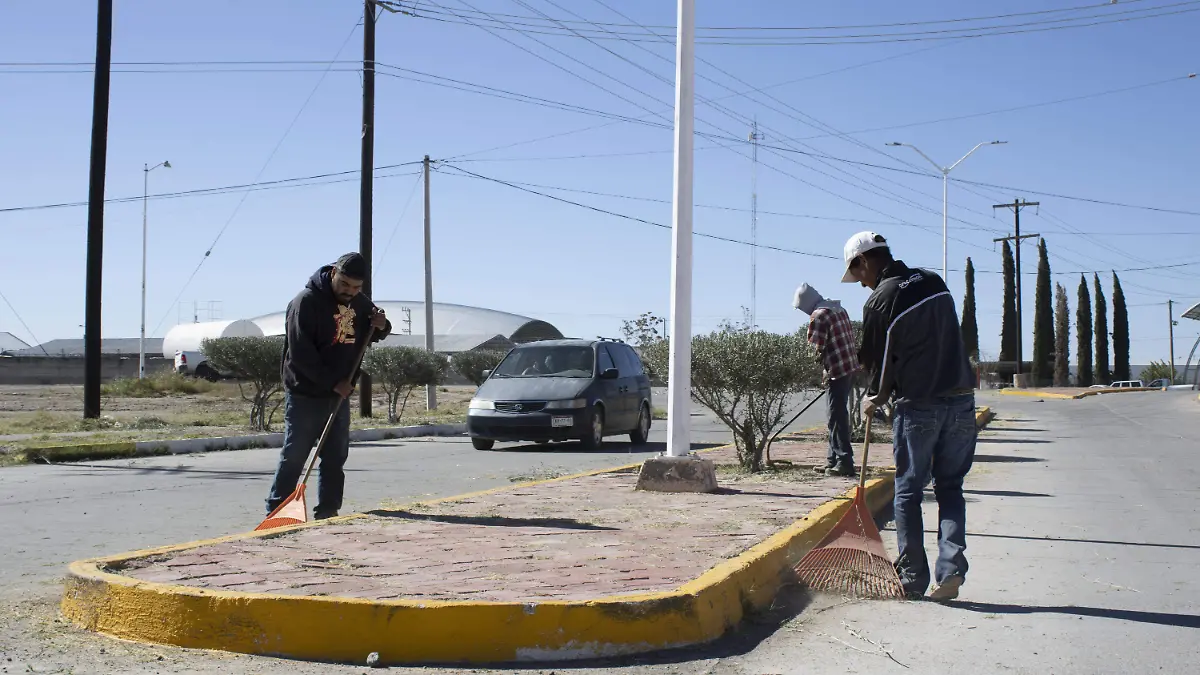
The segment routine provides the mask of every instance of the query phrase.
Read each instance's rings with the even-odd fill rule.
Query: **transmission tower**
[[[756,119],[754,119],[749,137],[752,147],[752,181],[750,234],[751,254],[751,276],[750,285],[751,291],[750,314],[750,325],[753,329],[756,325],[756,296],[757,274],[757,179],[758,157],[758,144],[762,137],[758,130]]]

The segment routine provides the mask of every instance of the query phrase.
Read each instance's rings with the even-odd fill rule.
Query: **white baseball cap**
[[[854,234],[846,243],[844,249],[844,260],[846,268],[841,283],[851,283],[855,281],[850,271],[851,263],[860,255],[870,250],[889,247],[886,241],[881,235],[874,232],[865,231]]]

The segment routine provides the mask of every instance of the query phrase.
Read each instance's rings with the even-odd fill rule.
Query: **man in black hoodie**
[[[343,466],[348,456],[350,413],[348,399],[355,387],[351,375],[359,349],[370,325],[375,327],[371,342],[382,340],[390,333],[391,325],[384,313],[360,292],[367,272],[365,259],[359,253],[349,253],[340,257],[336,263],[321,267],[309,280],[304,289],[288,304],[286,314],[286,337],[281,367],[285,394],[285,423],[284,442],[274,480],[267,502],[267,514],[271,513],[293,492],[312,450],[336,406],[337,415],[321,453],[317,504],[313,516],[320,519],[336,516],[341,507],[345,480]]]

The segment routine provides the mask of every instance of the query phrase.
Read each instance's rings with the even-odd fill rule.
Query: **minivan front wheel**
[[[604,416],[603,410],[597,407],[593,409],[590,419],[590,423],[586,435],[581,438],[581,444],[585,450],[597,450],[603,445],[603,438]]]
[[[490,439],[476,438],[472,438],[471,441],[472,445],[476,450],[485,451],[492,450],[496,441]]]
[[[630,434],[631,443],[634,445],[643,445],[647,443],[651,424],[651,416],[649,408],[646,404],[643,404],[640,409],[637,426]]]

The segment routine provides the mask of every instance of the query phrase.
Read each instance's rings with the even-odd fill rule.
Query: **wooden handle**
[[[860,469],[859,487],[862,488],[865,486],[865,481],[867,470],[870,441],[873,418],[873,414],[866,419],[863,454]]]

